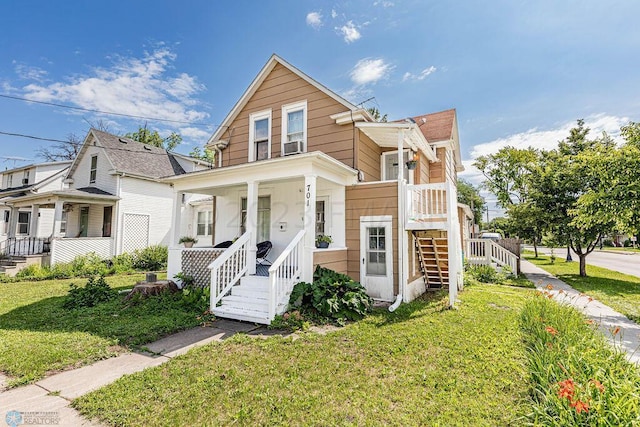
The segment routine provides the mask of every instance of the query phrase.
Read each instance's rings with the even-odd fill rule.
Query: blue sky
[[[564,137],[577,118],[585,118],[595,134],[605,130],[615,135],[621,125],[638,119],[640,99],[640,24],[640,1],[445,1],[358,0],[345,2],[307,1],[77,1],[51,2],[27,1],[1,3],[2,29],[0,40],[0,94],[90,109],[166,119],[176,122],[147,120],[148,126],[164,133],[177,130],[186,140],[179,151],[187,152],[206,141],[273,52],[278,54],[304,72],[357,104],[374,96],[365,106],[375,106],[392,119],[457,108],[463,158],[468,165],[475,156],[492,152],[505,145],[549,147]],[[0,131],[64,140],[70,132],[83,137],[90,122],[104,121],[115,134],[135,131],[145,120],[83,112],[0,98]],[[34,151],[50,142],[0,135],[0,166],[12,167],[39,160]],[[470,167],[464,176],[478,183],[478,173]],[[4,158],[19,157],[30,160],[22,162]]]

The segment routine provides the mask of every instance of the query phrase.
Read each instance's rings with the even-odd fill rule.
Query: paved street
[[[640,277],[640,253],[634,253],[624,252],[616,253],[596,250],[587,256],[587,264],[605,268],[627,274],[634,275]],[[566,248],[556,248],[555,253],[558,258],[566,259]],[[546,254],[550,254],[550,248],[538,248],[539,252]],[[573,261],[578,261],[578,256],[572,252]],[[525,249],[533,250],[533,246],[526,246]]]

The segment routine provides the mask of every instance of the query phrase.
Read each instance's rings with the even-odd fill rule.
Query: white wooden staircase
[[[232,287],[230,294],[221,298],[220,305],[212,309],[213,314],[220,317],[246,321],[264,324],[270,323],[269,314],[269,278],[261,276],[252,276],[243,276],[238,284]]]
[[[423,275],[426,289],[430,290],[447,289],[449,281],[448,250],[448,244],[447,237],[436,237],[425,235],[414,230],[416,251],[419,259],[421,271]]]

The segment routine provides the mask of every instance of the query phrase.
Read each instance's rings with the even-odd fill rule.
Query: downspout
[[[404,171],[403,162],[404,158],[403,153],[404,131],[401,129],[398,134],[398,189],[397,193],[398,207],[398,236],[397,238],[398,246],[397,250],[398,254],[398,294],[395,301],[388,309],[391,313],[399,307],[403,300],[403,296],[405,288],[404,281],[404,255],[403,251],[404,245],[404,235],[403,231],[404,225],[404,211],[403,206],[404,202],[404,198],[402,197],[404,177]]]

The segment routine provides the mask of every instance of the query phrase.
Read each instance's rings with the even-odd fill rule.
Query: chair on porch
[[[229,248],[233,243],[234,242],[227,240],[229,241],[223,241],[213,246],[213,248]]]
[[[272,243],[269,241],[264,241],[257,244],[256,261],[258,265],[272,265],[266,258],[270,252],[272,248]]]

